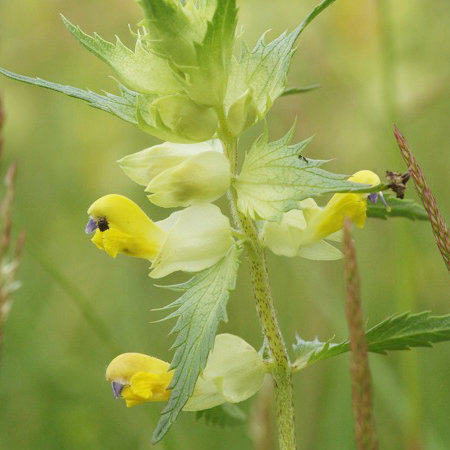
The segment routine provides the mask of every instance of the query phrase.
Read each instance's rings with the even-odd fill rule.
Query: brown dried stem
[[[346,314],[349,330],[350,339],[351,361],[350,371],[352,382],[352,401],[356,435],[358,450],[374,450],[378,449],[373,413],[371,377],[368,360],[368,356],[364,325],[364,320],[360,297],[360,288],[355,249],[351,235],[351,222],[347,219],[344,226],[344,236],[343,240],[345,260],[345,274],[347,295],[346,308]]]
[[[424,177],[420,167],[408,146],[405,139],[396,126],[394,126],[394,134],[403,157],[414,181],[419,196],[427,212],[437,244],[449,272],[450,270],[450,243],[449,230],[446,221],[441,215],[434,197]]]

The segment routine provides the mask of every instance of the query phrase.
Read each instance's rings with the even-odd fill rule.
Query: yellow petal
[[[315,217],[311,224],[314,229],[315,240],[320,240],[337,231],[343,228],[346,217],[356,224],[359,228],[363,228],[366,218],[367,202],[367,194],[346,193],[344,194],[335,194],[330,200],[319,215]],[[380,183],[380,179],[375,173],[368,170],[362,170],[352,175],[348,180],[355,182],[374,186]]]
[[[159,374],[164,374],[168,372],[170,364],[157,358],[140,353],[124,353],[119,355],[111,361],[106,370],[106,378],[108,381],[121,380],[125,383],[129,384],[132,376],[138,372],[143,372]]]
[[[167,389],[173,377],[173,372],[168,372],[160,374],[141,372],[137,372],[131,377],[130,384],[131,389],[136,396],[138,396],[147,401],[167,401],[170,396],[171,391]]]
[[[97,247],[106,251],[110,256],[115,257],[117,253],[121,253],[136,257],[148,259],[152,261],[157,255],[162,244],[165,239],[166,233],[162,229],[152,222],[150,218],[131,200],[123,196],[115,194],[112,194],[102,197],[92,204],[87,213],[95,220],[102,220],[106,222],[107,228],[103,230],[97,229],[92,241]]]

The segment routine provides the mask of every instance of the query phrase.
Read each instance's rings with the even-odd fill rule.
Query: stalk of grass
[[[352,240],[350,220],[346,220],[344,227],[344,236],[343,240],[345,260],[345,273],[347,297],[346,304],[346,315],[348,324],[350,340],[351,360],[350,370],[352,383],[352,402],[356,437],[358,450],[374,450],[378,449],[373,413],[371,377],[369,365],[363,314],[360,297],[360,287],[355,248]]]
[[[4,178],[5,190],[0,205],[0,306],[0,361],[2,352],[3,340],[3,326],[6,320],[12,305],[12,293],[20,287],[20,282],[16,280],[25,237],[22,231],[14,242],[12,238],[13,218],[13,208],[15,193],[15,182],[17,171],[17,166],[14,162],[8,169]],[[3,150],[3,139],[2,132],[4,121],[4,111],[0,100],[0,158]]]
[[[449,230],[446,221],[441,215],[434,197],[424,177],[421,169],[410,149],[404,137],[396,126],[394,126],[394,134],[403,158],[410,172],[413,179],[420,198],[428,214],[437,245],[440,252],[449,272],[450,272],[450,243]]]

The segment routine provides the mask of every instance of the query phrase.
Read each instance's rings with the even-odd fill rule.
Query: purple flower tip
[[[119,398],[124,387],[124,385],[118,382],[114,382],[114,380],[111,384],[113,393],[115,399],[117,399]]]
[[[85,230],[86,235],[87,234],[89,234],[93,232],[97,229],[98,226],[96,221],[92,218],[91,217],[86,225]]]
[[[373,203],[376,203],[378,199],[378,193],[374,192],[376,193],[373,193],[369,194],[368,199],[370,201]]]

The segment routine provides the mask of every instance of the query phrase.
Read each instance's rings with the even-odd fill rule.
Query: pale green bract
[[[369,352],[384,354],[389,351],[400,350],[407,350],[414,347],[429,347],[433,344],[450,340],[450,315],[436,316],[431,316],[429,312],[423,312],[415,314],[405,313],[392,316],[369,329],[366,333],[366,340]],[[339,343],[332,343],[333,338],[325,342],[321,342],[317,338],[312,341],[305,341],[299,337],[293,346],[296,359],[293,365],[293,370],[298,371],[318,361],[332,357],[349,351],[349,340]]]
[[[225,257],[215,265],[197,274],[186,283],[164,287],[184,293],[178,299],[162,309],[177,309],[162,320],[177,318],[176,326],[171,331],[178,334],[172,347],[176,349],[171,367],[176,370],[170,387],[172,391],[168,404],[164,409],[153,435],[153,442],[157,442],[163,438],[192,394],[198,377],[205,365],[210,351],[213,346],[215,336],[219,322],[227,320],[226,307],[230,293],[235,287],[238,268],[240,249],[233,245]]]
[[[267,129],[255,142],[245,158],[241,172],[236,181],[235,186],[238,196],[238,207],[241,212],[255,219],[274,220],[279,220],[282,213],[297,207],[299,201],[309,197],[316,197],[327,193],[346,192],[363,192],[376,191],[377,188],[346,181],[347,175],[339,175],[328,172],[320,168],[327,161],[302,158],[301,153],[311,140],[311,138],[296,144],[290,145],[294,132],[294,126],[283,138],[274,142],[269,142]]]
[[[134,52],[125,46],[117,36],[115,44],[108,42],[95,33],[94,36],[90,36],[83,32],[79,26],[75,26],[62,15],[63,22],[72,35],[86,48],[91,52],[109,65],[117,74],[123,83],[128,87],[139,92],[163,95],[173,93],[180,92],[181,88],[172,71],[167,60],[159,57],[145,48],[143,42],[142,36],[138,35]]]
[[[241,53],[239,57],[233,60],[233,65],[230,77],[229,90],[227,94],[227,103],[231,105],[236,100],[240,97],[249,89],[252,93],[252,99],[257,108],[259,119],[263,118],[272,105],[275,100],[282,95],[286,87],[287,75],[294,50],[294,45],[298,36],[298,31],[296,30],[288,34],[284,33],[280,36],[268,44],[265,43],[265,33],[258,41],[253,50],[250,51],[244,43],[242,46]]]

